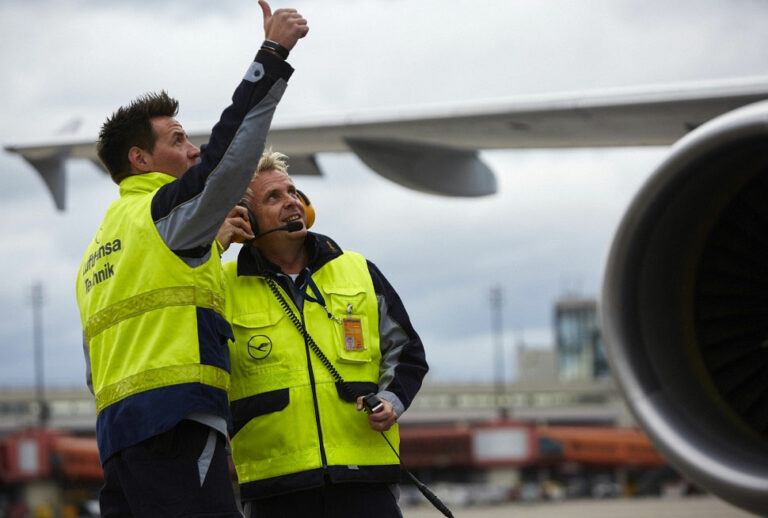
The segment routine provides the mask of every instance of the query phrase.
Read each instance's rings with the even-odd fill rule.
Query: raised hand
[[[307,22],[295,9],[278,9],[273,13],[269,5],[266,0],[259,0],[258,2],[262,10],[264,23],[265,39],[271,40],[276,42],[290,50],[294,47],[298,39],[302,38],[308,33],[309,29]]]

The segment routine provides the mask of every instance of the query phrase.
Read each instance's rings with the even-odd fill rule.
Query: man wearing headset
[[[206,516],[239,518],[228,467],[226,445],[229,373],[227,341],[232,329],[224,319],[224,299],[219,252],[213,244],[217,230],[247,186],[262,151],[271,119],[293,69],[284,61],[289,51],[308,31],[306,20],[292,8],[272,12],[265,0],[260,0],[266,39],[212,131],[210,141],[202,151],[192,144],[175,118],[179,103],[164,93],[146,95],[119,109],[102,127],[98,145],[99,156],[120,188],[120,198],[110,206],[85,254],[77,279],[77,297],[83,329],[89,384],[97,401],[97,440],[106,480],[99,497],[102,517]]]
[[[377,267],[358,253],[342,250],[331,238],[307,230],[314,220],[314,210],[289,177],[284,155],[266,151],[245,195],[245,207],[235,208],[217,236],[222,247],[248,238],[236,261],[224,264],[228,316],[236,337],[230,348],[232,375],[230,402],[233,424],[231,444],[246,516],[386,517],[401,516],[395,493],[400,474],[398,454],[399,439],[396,421],[414,398],[428,369],[421,340],[413,328],[401,300]],[[246,223],[245,214],[249,211],[252,224]],[[363,395],[379,396],[364,400]]]

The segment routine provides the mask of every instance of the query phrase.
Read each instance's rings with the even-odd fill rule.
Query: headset
[[[311,202],[307,195],[301,190],[296,190],[297,193],[301,201],[304,206],[306,218],[306,225],[308,230],[314,223],[316,215],[314,207]]]
[[[246,209],[250,226],[255,238],[248,240],[243,244],[249,245],[253,245],[255,240],[271,232],[283,230],[290,232],[298,231],[303,227],[297,222],[293,222],[262,232],[259,231],[258,224],[255,217],[246,201],[241,201],[238,205]],[[314,208],[308,196],[300,190],[296,190],[296,194],[304,207],[306,220],[306,226],[308,230],[314,223],[316,215]]]

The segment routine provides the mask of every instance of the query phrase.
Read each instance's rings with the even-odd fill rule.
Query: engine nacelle
[[[633,200],[620,225],[609,256],[604,279],[601,307],[607,350],[613,372],[636,419],[668,461],[686,477],[717,496],[751,512],[768,515],[768,100],[738,109],[710,121],[680,140]]]

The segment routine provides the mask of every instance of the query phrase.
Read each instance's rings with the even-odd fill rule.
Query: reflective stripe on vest
[[[112,326],[124,320],[135,317],[149,311],[172,306],[194,305],[203,308],[211,309],[222,315],[224,311],[224,297],[212,291],[192,286],[161,288],[142,293],[113,304],[99,311],[88,320],[85,330],[86,341],[90,339]]]
[[[226,391],[229,387],[229,373],[217,367],[201,364],[190,364],[165,367],[144,371],[103,388],[96,396],[97,413],[108,406],[134,394],[148,390],[173,385],[196,382],[215,387]]]

